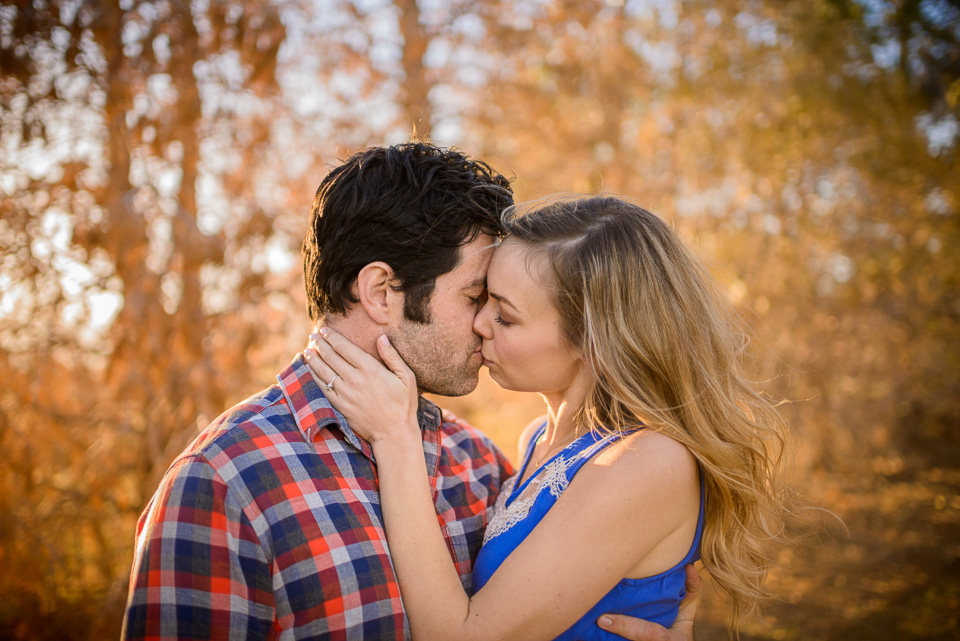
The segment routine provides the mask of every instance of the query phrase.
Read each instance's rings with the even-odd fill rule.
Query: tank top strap
[[[516,475],[517,480],[524,478],[526,470],[530,463],[537,443],[544,433],[549,422],[544,421],[542,425],[537,429],[528,441],[523,459]]]
[[[681,564],[684,565],[699,560],[704,522],[705,510],[705,480],[702,466],[698,464],[699,487],[700,489],[699,506],[698,521],[693,542],[690,549]]]

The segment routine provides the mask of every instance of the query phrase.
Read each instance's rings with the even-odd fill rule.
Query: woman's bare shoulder
[[[619,476],[649,479],[654,476],[660,483],[695,482],[697,478],[697,462],[691,451],[682,443],[658,431],[649,428],[645,428],[628,435],[616,443],[600,452],[591,462],[593,467],[605,469]]]

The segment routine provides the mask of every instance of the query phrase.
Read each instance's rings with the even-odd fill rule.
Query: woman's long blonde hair
[[[705,516],[700,557],[717,585],[732,598],[732,628],[735,632],[744,616],[755,611],[759,600],[770,596],[763,584],[770,561],[767,540],[780,537],[784,504],[779,490],[785,425],[772,401],[756,391],[743,373],[742,358],[746,342],[738,317],[716,282],[668,225],[649,211],[618,198],[598,196],[549,203],[520,216],[507,215],[507,237],[524,243],[532,253],[546,257],[555,278],[554,297],[566,339],[582,351],[596,378],[579,416],[584,426],[605,432],[643,423],[686,445],[699,462],[705,486]]]

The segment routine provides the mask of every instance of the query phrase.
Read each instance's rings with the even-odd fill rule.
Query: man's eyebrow
[[[463,289],[466,290],[472,289],[477,287],[484,288],[486,287],[486,277],[484,276],[478,278],[466,285],[465,285]]]

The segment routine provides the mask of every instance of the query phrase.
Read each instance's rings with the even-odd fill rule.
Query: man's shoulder
[[[236,494],[241,505],[249,505],[265,487],[272,484],[263,480],[279,469],[298,461],[310,446],[299,427],[280,388],[275,385],[264,389],[231,407],[209,424],[171,463],[164,474],[161,487],[171,487],[175,501],[197,500],[212,493]],[[251,486],[251,479],[257,479]]]
[[[441,428],[445,433],[452,434],[461,434],[468,438],[475,438],[481,441],[491,443],[493,442],[482,432],[449,410],[444,408],[440,408],[441,414]]]
[[[280,387],[275,384],[254,394],[226,410],[206,427],[182,453],[180,457],[193,457],[210,461],[223,457],[231,458],[249,450],[248,444],[253,440],[260,447],[271,442],[286,442],[296,435],[299,430]]]
[[[442,414],[441,429],[445,444],[474,456],[490,454],[494,455],[497,459],[506,460],[498,446],[484,433],[450,411],[445,409],[441,409]]]

